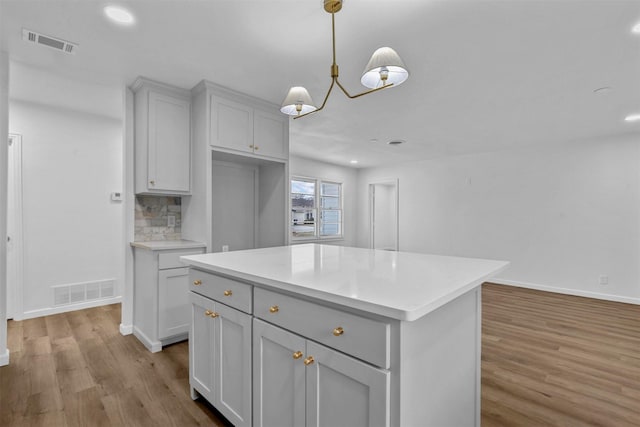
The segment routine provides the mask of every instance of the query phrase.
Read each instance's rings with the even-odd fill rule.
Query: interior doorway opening
[[[370,215],[370,247],[374,249],[379,249],[396,251],[399,250],[398,234],[399,230],[398,200],[398,179],[369,183]]]
[[[6,279],[7,291],[6,307],[7,319],[22,320],[23,314],[22,292],[23,278],[23,242],[22,219],[22,136],[17,134],[9,134],[8,143],[7,220],[7,275]]]

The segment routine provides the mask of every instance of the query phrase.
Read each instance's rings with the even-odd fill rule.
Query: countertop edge
[[[189,249],[206,248],[206,244],[202,242],[193,241],[189,240],[165,240],[163,241],[136,241],[130,242],[130,246],[136,248],[144,249],[154,251],[172,250],[179,249]]]
[[[370,302],[322,291],[250,274],[235,270],[229,269],[190,259],[185,255],[179,258],[185,264],[208,271],[227,275],[239,279],[247,281],[262,287],[281,290],[327,302],[341,305],[369,313],[402,321],[415,321],[445,305],[460,296],[479,286],[490,278],[503,271],[509,266],[509,262],[503,261],[503,265],[473,281],[450,292],[424,305],[411,310],[407,310],[385,306]]]

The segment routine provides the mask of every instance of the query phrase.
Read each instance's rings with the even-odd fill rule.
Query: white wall
[[[479,154],[424,161],[393,167],[385,167],[361,170],[358,176],[358,246],[368,247],[368,223],[367,184],[378,179],[399,178],[400,250],[508,260],[512,265],[498,278],[501,282],[582,295],[640,303],[640,136],[630,136],[575,143],[558,148],[544,148]],[[599,275],[609,275],[609,284],[605,286],[599,284]]]
[[[343,224],[344,240],[332,243],[346,246],[356,246],[356,229],[357,209],[358,207],[356,197],[357,173],[356,169],[317,161],[295,156],[290,156],[289,169],[290,176],[310,177],[342,183],[343,197]]]
[[[0,134],[5,136],[1,139],[4,143],[0,145],[0,243],[0,285],[0,367],[9,363],[9,353],[7,346],[6,297],[7,293],[6,282],[7,275],[6,266],[6,262],[7,248],[5,243],[7,239],[7,182],[8,160],[8,143],[8,108],[9,86],[9,58],[6,52],[0,50]]]
[[[110,201],[110,192],[123,192],[122,120],[58,107],[10,99],[9,132],[22,135],[23,161],[24,294],[23,307],[26,318],[52,313],[53,297],[51,286],[114,279],[116,280],[116,295],[120,296],[124,279],[123,204]]]

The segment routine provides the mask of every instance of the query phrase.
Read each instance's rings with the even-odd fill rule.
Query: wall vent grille
[[[99,281],[74,284],[52,286],[53,292],[54,306],[59,306],[68,305],[114,297],[115,295],[115,280],[105,280]]]
[[[74,43],[54,37],[41,34],[34,31],[28,30],[23,28],[22,32],[23,34],[23,40],[41,45],[69,54],[75,54],[78,47],[78,45]]]

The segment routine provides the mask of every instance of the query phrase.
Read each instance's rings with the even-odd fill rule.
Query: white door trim
[[[399,249],[399,179],[395,178],[396,179],[391,179],[376,181],[369,183],[369,247],[375,250],[375,189],[376,185],[382,185],[392,187],[394,188],[395,192],[393,200],[395,205],[394,207],[395,213],[395,223],[393,226],[395,229],[395,240],[393,250],[398,251]]]
[[[23,267],[24,263],[23,244],[23,198],[22,175],[22,136],[18,134],[9,134],[9,157],[8,161],[13,172],[12,176],[8,176],[8,185],[11,186],[13,198],[7,200],[7,210],[12,212],[13,222],[13,227],[8,223],[7,236],[11,240],[7,242],[7,273],[13,269],[15,280],[11,282],[7,281],[7,318],[12,318],[15,320],[22,320],[24,315],[23,304]]]

